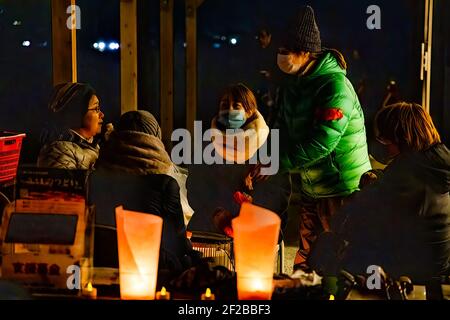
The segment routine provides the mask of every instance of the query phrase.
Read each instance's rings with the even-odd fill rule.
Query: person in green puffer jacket
[[[309,270],[306,260],[314,241],[321,232],[328,230],[330,217],[342,206],[344,202],[353,192],[357,191],[361,175],[371,169],[368,153],[363,111],[354,88],[346,76],[346,61],[338,50],[322,48],[319,30],[316,23],[313,9],[307,5],[301,9],[289,25],[283,48],[279,49],[277,60],[279,68],[287,75],[284,83],[281,87],[278,103],[280,109],[273,127],[280,130],[280,170],[298,173],[291,182],[299,184],[302,195],[302,208],[300,214],[300,244],[294,263],[294,269]]]

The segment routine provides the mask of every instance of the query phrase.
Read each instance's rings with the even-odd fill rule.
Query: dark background
[[[401,98],[421,103],[421,82],[419,78],[420,46],[423,36],[423,1],[417,0],[344,0],[340,1],[330,0],[300,1],[296,0],[205,0],[198,11],[198,119],[204,121],[206,127],[218,108],[218,96],[223,88],[232,82],[243,82],[256,91],[262,83],[258,72],[262,65],[267,66],[276,74],[276,52],[287,20],[300,5],[308,3],[314,7],[324,46],[336,48],[342,51],[349,65],[348,76],[357,90],[362,89],[360,99],[366,114],[367,130],[371,134],[371,120],[384,99],[388,82],[395,79],[399,87]],[[0,0],[0,129],[27,132],[27,137],[22,152],[22,162],[35,162],[39,147],[39,133],[45,120],[45,110],[52,87],[51,56],[51,13],[50,0]],[[78,32],[78,82],[90,82],[98,93],[107,121],[115,121],[120,115],[120,51],[96,51],[92,45],[99,41],[120,41],[119,0],[77,0],[81,10],[81,28]],[[139,0],[138,8],[139,108],[151,111],[158,119],[160,106],[159,87],[159,0]],[[434,20],[432,115],[445,139],[450,133],[450,62],[449,35],[450,1],[436,1]],[[184,0],[175,0],[174,21],[174,128],[185,127],[185,37]],[[366,28],[367,6],[377,4],[381,9],[382,30],[370,30]],[[256,36],[263,26],[272,32],[273,43],[269,49],[260,49]],[[21,45],[26,39],[32,43],[28,48]],[[231,38],[238,40],[235,46],[229,42]],[[12,25],[17,20],[20,25]]]

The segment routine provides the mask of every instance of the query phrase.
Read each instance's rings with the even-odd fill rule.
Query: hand
[[[261,174],[261,168],[269,165],[263,165],[259,163],[258,164],[253,166],[250,170],[246,177],[245,176],[244,184],[248,190],[254,190],[254,186],[253,188],[254,183],[268,180],[270,176],[264,175]]]

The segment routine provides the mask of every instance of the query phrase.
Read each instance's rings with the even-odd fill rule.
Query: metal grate
[[[232,271],[234,271],[234,263],[232,255],[232,239],[220,234],[211,233],[205,232],[192,232],[191,242],[194,250],[201,252],[204,258],[212,258],[214,265],[218,265],[223,266],[227,268]]]

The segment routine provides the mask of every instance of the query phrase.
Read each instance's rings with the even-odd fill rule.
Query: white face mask
[[[288,74],[296,74],[299,70],[301,68],[301,64],[296,64],[292,63],[292,55],[288,54],[289,55],[279,54],[277,56],[277,63],[279,68],[284,72]]]

